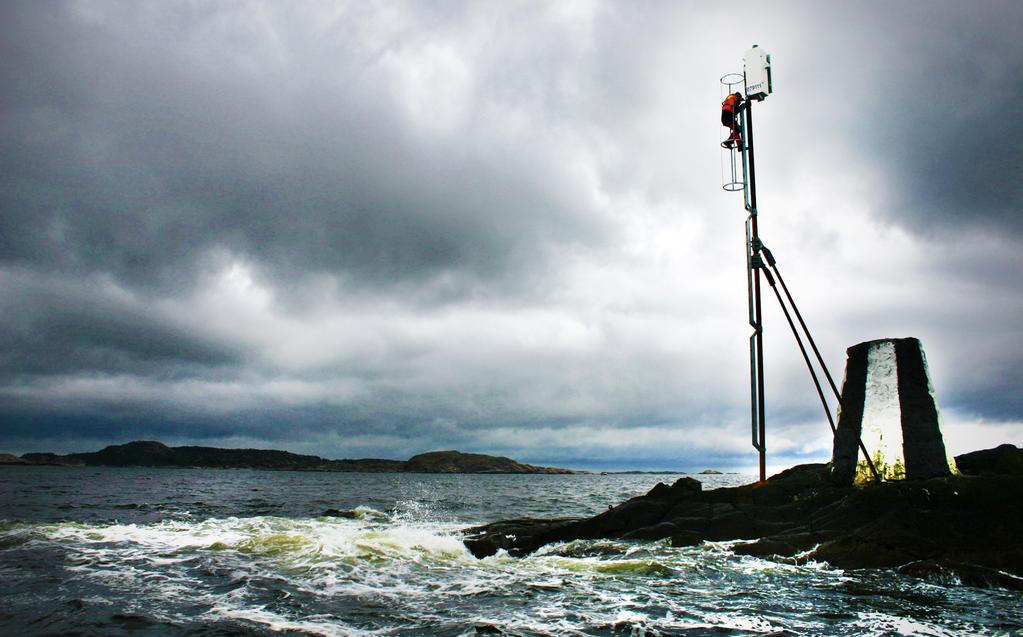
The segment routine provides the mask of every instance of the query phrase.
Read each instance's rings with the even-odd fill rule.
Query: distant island
[[[199,468],[290,470],[303,471],[384,473],[389,472],[422,473],[567,474],[586,473],[567,469],[534,466],[503,457],[452,451],[437,451],[420,454],[405,461],[384,459],[349,459],[335,460],[277,450],[247,449],[230,449],[196,446],[170,447],[158,441],[135,441],[129,443],[109,446],[97,452],[79,453],[60,455],[52,453],[27,453],[20,456],[0,453],[0,464],[13,465],[30,465]]]

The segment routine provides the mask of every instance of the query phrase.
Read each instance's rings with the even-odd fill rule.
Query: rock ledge
[[[801,465],[778,474],[763,483],[703,491],[699,482],[687,476],[670,486],[658,483],[651,491],[590,518],[508,520],[466,530],[464,543],[476,557],[486,557],[502,549],[514,556],[523,556],[549,543],[582,539],[669,540],[673,546],[687,546],[706,541],[751,540],[733,548],[738,553],[799,562],[824,561],[838,568],[899,568],[908,573],[923,574],[943,569],[953,572],[965,583],[1023,589],[1023,470],[1023,451],[1007,444],[993,450],[976,452],[956,458],[964,475],[913,481],[892,482],[857,488],[834,485],[825,464]]]

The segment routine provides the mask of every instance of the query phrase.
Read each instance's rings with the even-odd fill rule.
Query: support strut
[[[781,285],[790,306],[797,318],[804,334],[816,356],[818,364],[826,377],[837,400],[842,404],[842,398],[807,326],[779,271],[775,258],[769,249],[761,243],[759,247],[767,263],[771,270],[765,268],[764,274],[772,288],[796,341],[820,399],[833,434],[838,432],[819,380],[806,350],[799,332],[796,328],[789,311],[775,283],[775,277]],[[875,481],[881,481],[880,476],[859,434],[857,434],[858,445]]]

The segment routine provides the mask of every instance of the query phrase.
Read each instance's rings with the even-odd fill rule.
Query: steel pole
[[[744,123],[742,133],[744,153],[748,170],[747,178],[748,198],[748,206],[750,217],[751,237],[749,246],[751,275],[753,282],[753,313],[754,319],[756,359],[755,370],[750,370],[756,377],[756,401],[759,461],[760,481],[766,480],[766,422],[764,389],[765,381],[763,346],[763,333],[760,271],[762,266],[761,245],[758,229],[752,107],[752,100],[747,100],[743,110]]]

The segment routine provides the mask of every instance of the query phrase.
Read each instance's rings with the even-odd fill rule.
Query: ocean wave
[[[963,614],[976,600],[930,584],[908,585],[902,597],[886,595],[896,573],[873,579],[819,566],[784,564],[732,553],[727,542],[675,549],[664,542],[578,541],[552,545],[520,560],[501,553],[481,560],[473,557],[462,544],[459,525],[410,514],[414,506],[387,513],[368,507],[357,507],[351,516],[293,518],[262,516],[164,520],[148,523],[0,523],[0,548],[7,563],[4,575],[16,589],[21,571],[39,567],[14,561],[19,554],[26,560],[47,552],[55,556],[63,593],[76,600],[121,600],[117,608],[82,601],[82,613],[95,612],[100,626],[115,616],[139,616],[165,627],[221,626],[228,633],[244,627],[330,636],[397,634],[594,634],[615,635],[821,633],[836,634],[950,634],[948,626],[984,633]],[[849,613],[850,597],[867,609]],[[919,610],[930,605],[938,607],[927,616]],[[973,595],[998,596],[997,590]]]

